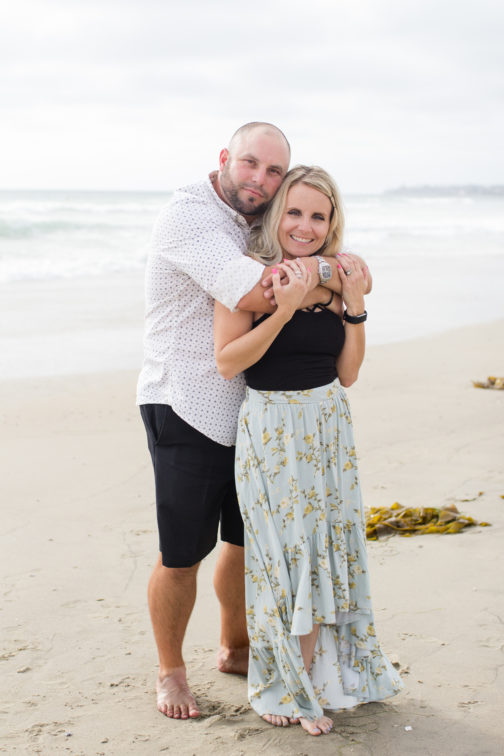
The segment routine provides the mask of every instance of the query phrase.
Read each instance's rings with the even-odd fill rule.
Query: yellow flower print
[[[292,702],[293,701],[293,697],[291,693],[284,695],[280,700],[279,704],[287,704]]]
[[[262,434],[262,444],[265,445],[268,443],[271,438],[271,436],[267,430],[264,430]]]

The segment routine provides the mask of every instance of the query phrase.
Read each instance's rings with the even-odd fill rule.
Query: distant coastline
[[[155,200],[159,198],[168,199],[174,191],[170,189],[157,190],[105,189],[32,189],[14,189],[0,188],[0,200],[8,201],[14,198],[32,198],[36,200],[56,200],[97,198],[101,200],[113,200],[147,198]],[[466,196],[499,197],[504,196],[504,185],[488,185],[469,184],[465,185],[403,185],[389,189],[370,191],[361,190],[348,192],[347,196],[355,197],[372,196],[378,197],[399,196],[422,197],[462,197]]]
[[[480,185],[458,185],[436,186],[431,185],[413,186],[402,186],[382,192],[385,195],[393,195],[423,197],[441,197],[472,196],[476,195],[485,196],[504,196],[504,185],[492,185],[488,186]]]

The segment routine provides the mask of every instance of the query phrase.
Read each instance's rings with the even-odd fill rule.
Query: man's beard
[[[246,185],[236,185],[228,180],[225,169],[222,171],[220,184],[222,192],[230,206],[236,211],[242,215],[255,216],[263,214],[268,206],[269,201],[264,201],[257,205],[244,201],[239,198],[238,193],[242,188],[246,188]],[[255,187],[253,191],[258,191]]]

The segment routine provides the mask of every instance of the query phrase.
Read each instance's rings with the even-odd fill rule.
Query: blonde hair
[[[278,262],[282,259],[283,253],[278,240],[278,230],[285,209],[288,193],[292,186],[299,183],[305,184],[316,189],[329,198],[332,208],[328,233],[324,243],[318,254],[329,256],[335,256],[341,249],[343,239],[344,217],[341,197],[335,182],[327,172],[318,166],[311,166],[297,165],[289,171],[263,217],[260,225],[252,228],[248,250],[248,254],[266,265]]]

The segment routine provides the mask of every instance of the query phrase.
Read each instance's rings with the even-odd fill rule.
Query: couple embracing
[[[222,541],[213,581],[222,614],[218,668],[223,672],[248,674],[249,701],[256,712],[273,725],[299,724],[313,736],[330,732],[333,722],[324,712],[387,698],[401,690],[401,681],[377,642],[371,606],[363,514],[349,406],[343,387],[355,382],[365,353],[365,295],[371,288],[371,276],[361,258],[341,253],[344,220],[339,192],[332,178],[319,167],[298,166],[289,171],[290,147],[282,131],[269,123],[256,122],[240,127],[219,157],[219,169],[202,182],[179,189],[158,219],[153,232],[146,276],[146,326],[144,359],[137,394],[154,468],[160,554],[148,586],[149,609],[159,656],[156,705],[163,714],[178,719],[200,716],[198,705],[189,688],[182,653],[184,635],[195,601],[198,566],[216,545],[218,530]]]

